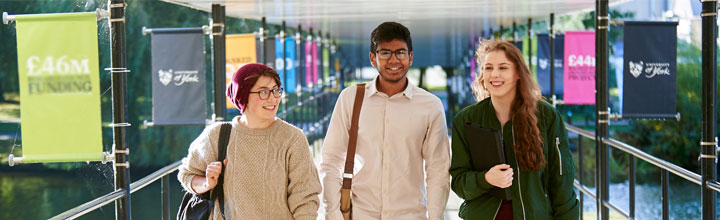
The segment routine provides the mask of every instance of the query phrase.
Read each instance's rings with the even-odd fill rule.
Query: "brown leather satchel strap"
[[[349,139],[344,172],[343,175],[343,182],[342,189],[350,189],[352,181],[353,175],[354,159],[356,148],[357,143],[358,127],[359,115],[362,107],[362,103],[364,98],[365,88],[365,83],[360,83],[362,84],[357,84],[357,88],[355,97],[354,101],[352,119],[350,128],[349,133]]]

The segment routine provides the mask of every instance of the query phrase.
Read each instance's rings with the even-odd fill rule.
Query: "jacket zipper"
[[[561,153],[559,147],[560,141],[559,137],[556,137],[556,148],[558,155],[559,161],[560,173],[561,177],[563,175],[562,164],[562,158]]]
[[[496,219],[497,215],[499,212],[499,210],[502,204],[502,200],[500,200],[500,202],[493,218],[493,220]]]
[[[520,198],[523,215],[523,219],[526,219],[525,212],[524,204],[521,189],[521,179],[520,177],[521,171],[516,158],[516,165],[518,172],[518,191],[519,191],[518,195]],[[515,143],[514,126],[513,126],[511,131],[513,140],[513,144]]]

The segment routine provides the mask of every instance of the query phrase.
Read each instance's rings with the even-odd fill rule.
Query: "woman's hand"
[[[217,184],[219,176],[221,173],[223,168],[222,164],[227,165],[227,159],[225,159],[222,163],[219,161],[213,162],[209,164],[206,168],[205,175],[205,188],[208,190],[215,188]]]
[[[506,188],[512,185],[513,175],[513,170],[509,165],[505,164],[500,164],[493,167],[485,173],[485,178],[488,183],[494,186],[501,188]]]
[[[207,165],[205,172],[205,176],[195,176],[192,181],[191,186],[194,191],[198,194],[204,193],[216,187],[220,173],[222,172],[223,167],[220,161],[211,162],[211,163]],[[222,164],[227,165],[228,161],[229,160],[225,159]]]

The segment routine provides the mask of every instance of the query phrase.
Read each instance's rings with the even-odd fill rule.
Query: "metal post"
[[[283,48],[282,49],[282,61],[283,65],[282,66],[282,70],[283,76],[282,81],[284,84],[284,86],[288,87],[287,82],[288,77],[287,76],[287,67],[289,64],[287,63],[286,38],[285,40],[286,30],[286,22],[284,19],[282,22],[280,34],[280,41]],[[283,109],[283,111],[287,111],[287,104],[288,100],[287,97],[287,93],[284,94],[282,98],[283,104],[282,103]],[[288,114],[285,114],[285,120],[287,120]]]
[[[221,121],[226,119],[226,115],[225,80],[226,51],[225,46],[225,7],[218,4],[212,4],[212,19],[211,23],[212,33],[213,62],[214,88],[214,95],[215,121]]]
[[[264,59],[266,59],[267,50],[265,46],[265,44],[267,28],[266,18],[262,16],[261,20],[260,39],[260,45],[261,51],[260,49],[261,54],[260,56],[261,62],[259,63],[266,65],[267,65],[268,61]]]
[[[634,219],[635,217],[635,195],[636,173],[636,169],[635,158],[633,155],[629,155],[629,187],[629,214],[630,218]]]
[[[532,20],[530,17],[528,20],[528,61],[528,67],[532,75],[532,64],[533,66],[532,57],[532,38],[533,40],[532,31]]]
[[[300,106],[293,111],[293,118],[295,119],[296,125],[302,129],[303,127],[297,123],[302,123],[302,118],[297,117],[299,116],[298,112],[302,110],[302,80],[304,80],[304,77],[302,77],[301,71],[303,71],[303,57],[302,49],[304,45],[302,43],[302,25],[298,24],[296,33],[295,38],[296,45],[295,49],[296,55],[295,66],[295,70],[296,86],[296,93],[297,95],[296,104]]]
[[[555,51],[554,44],[555,39],[554,24],[554,13],[550,13],[549,38],[549,50],[550,78],[550,89],[551,103],[555,108],[556,104],[555,88],[554,75],[555,71],[554,56],[554,49]]]
[[[716,70],[717,66],[716,59],[716,46],[717,28],[716,24],[717,14],[717,5],[716,1],[702,1],[702,70],[702,107],[703,111],[702,116],[703,121],[702,123],[703,129],[702,133],[700,162],[702,178],[702,192],[701,196],[702,204],[702,220],[716,219],[716,196],[714,191],[707,187],[707,181],[716,181],[717,144],[716,131],[716,95],[717,89]]]
[[[609,165],[608,158],[609,150],[607,145],[603,143],[604,138],[608,137],[609,110],[608,107],[608,21],[608,0],[596,0],[596,49],[596,130],[595,134],[596,138],[596,162],[598,170],[596,179],[598,184],[596,187],[598,218],[604,220],[609,219],[609,210],[604,204],[609,198]]]
[[[513,38],[513,42],[517,42],[518,41],[517,37],[518,39],[517,34],[517,26],[515,21],[513,21],[513,25],[512,29],[513,28],[512,32]]]
[[[669,196],[668,192],[669,182],[669,175],[667,170],[663,169],[661,169],[661,186],[662,196],[661,194],[662,200],[662,219],[665,220],[669,220]]]
[[[128,158],[129,156],[126,144],[126,127],[131,125],[126,120],[127,107],[126,102],[127,72],[129,72],[126,67],[125,34],[125,7],[128,5],[122,0],[111,0],[109,3],[110,15],[110,33],[111,55],[111,68],[109,69],[111,73],[112,93],[112,102],[113,122],[111,126],[113,130],[113,142],[115,158],[114,166],[115,176],[115,190],[121,189],[126,191],[124,197],[115,202],[116,219],[122,219],[129,220],[131,217],[130,180],[131,182]]]
[[[579,168],[578,175],[580,186],[584,187],[584,180],[583,182],[584,177],[583,173],[584,173],[584,165],[583,136],[579,134],[578,135],[578,166]],[[582,214],[582,210],[584,199],[584,194],[582,190],[578,190],[579,194],[579,207],[581,207],[581,216]]]
[[[503,35],[504,29],[503,25],[500,25],[499,30],[499,37],[497,37],[501,40],[505,40],[504,39]]]
[[[161,191],[162,209],[163,219],[166,220],[170,220],[169,209],[169,202],[170,198],[169,191],[169,179],[168,175],[164,175],[161,179]]]

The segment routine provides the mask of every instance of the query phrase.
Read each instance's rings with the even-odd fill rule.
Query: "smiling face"
[[[395,83],[400,82],[405,77],[409,67],[412,63],[413,53],[409,50],[406,42],[399,39],[395,39],[391,41],[378,44],[376,51],[386,51],[395,52],[401,50],[405,50],[409,57],[402,59],[398,59],[397,54],[393,54],[387,59],[380,59],[377,53],[372,52],[369,54],[371,63],[374,67],[376,67],[380,75],[380,80]]]
[[[251,93],[249,94],[248,101],[244,114],[247,116],[248,120],[259,121],[265,121],[267,120],[272,121],[275,119],[278,109],[279,104],[282,98],[283,97],[275,97],[273,93],[269,94],[268,98],[264,100],[260,98],[260,94],[256,93],[262,90],[271,90],[279,88],[278,84],[273,78],[268,76],[262,75],[257,80],[254,86],[250,90]]]
[[[488,92],[493,99],[514,99],[517,92],[517,84],[519,77],[515,64],[508,59],[505,52],[502,50],[496,50],[487,54],[484,60],[485,62],[483,66],[482,73],[483,86]]]

